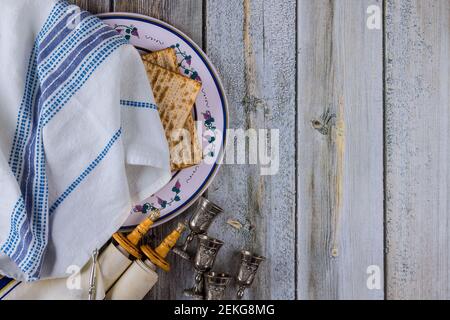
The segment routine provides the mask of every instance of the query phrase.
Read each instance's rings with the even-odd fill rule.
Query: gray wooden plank
[[[148,0],[114,0],[114,11],[139,13],[163,20],[178,28],[194,40],[198,45],[202,46],[203,24],[203,17],[202,10],[203,4],[202,0]]]
[[[379,276],[383,278],[383,77],[383,30],[369,30],[366,26],[368,5],[376,5],[382,10],[382,0],[342,0],[338,1],[318,0],[300,0],[298,10],[298,205],[298,298],[303,299],[384,299],[382,282],[380,290],[369,290],[367,268],[373,265],[379,267]],[[321,118],[326,114],[331,115],[331,121]]]
[[[296,71],[295,42],[296,0],[279,1],[261,0],[235,0],[227,1],[226,6],[221,0],[208,0],[206,7],[206,50],[221,75],[229,99],[231,128],[242,129],[278,129],[280,136],[280,162],[279,174],[272,176],[262,176],[258,165],[225,165],[209,190],[209,198],[224,207],[226,211],[212,227],[211,234],[225,241],[226,244],[217,260],[217,269],[235,274],[239,263],[239,250],[244,249],[252,250],[269,258],[262,266],[253,287],[246,293],[246,298],[259,299],[295,299],[295,192],[296,188],[295,173],[296,144],[295,140],[296,112],[296,97],[295,93]],[[239,231],[234,229],[227,224],[228,219],[239,220],[245,226]],[[230,291],[229,297],[233,297],[234,291]]]
[[[75,4],[79,6],[83,9],[91,12],[95,14],[100,13],[106,12],[110,11],[110,0],[69,0],[69,2]]]
[[[387,299],[450,299],[450,216],[449,212],[450,156],[449,138],[450,100],[450,50],[450,2],[446,0],[402,0],[398,1],[387,1],[386,10],[386,152],[387,166],[386,170],[387,202]]]

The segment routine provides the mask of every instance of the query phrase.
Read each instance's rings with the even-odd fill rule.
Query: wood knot
[[[337,248],[333,248],[331,252],[331,256],[332,258],[336,258],[339,257],[339,250]]]
[[[257,97],[252,95],[246,95],[242,101],[243,104],[246,109],[247,112],[251,112],[255,113],[258,109],[262,109],[265,110],[266,108],[266,104],[263,99]]]
[[[323,135],[328,135],[330,132],[330,130],[334,123],[334,119],[336,118],[336,115],[332,113],[330,109],[328,108],[322,115],[319,119],[315,119],[311,120],[311,124],[313,128]]]

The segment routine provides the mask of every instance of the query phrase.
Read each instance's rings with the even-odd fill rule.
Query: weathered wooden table
[[[446,0],[192,0],[82,0],[74,2],[93,12],[124,11],[140,13],[159,18],[181,29],[202,46],[218,69],[228,94],[232,128],[280,129],[280,174],[273,176],[261,176],[257,165],[224,166],[209,191],[209,197],[227,211],[215,224],[211,234],[227,242],[217,261],[217,268],[235,273],[239,249],[247,248],[269,257],[247,297],[259,299],[363,299],[450,298],[450,145],[450,1]],[[192,285],[193,273],[190,265],[172,256],[173,272],[162,276],[158,286],[149,295],[148,299],[181,299],[183,289]],[[232,217],[252,227],[239,232],[225,224]],[[176,221],[154,231],[157,237],[165,235]]]

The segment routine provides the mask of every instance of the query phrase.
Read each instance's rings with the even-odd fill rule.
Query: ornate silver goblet
[[[205,276],[205,280],[206,294],[205,293],[206,300],[223,300],[224,295],[226,290],[232,279],[230,275],[224,273],[220,273],[210,272]]]
[[[193,288],[185,290],[184,293],[187,296],[192,297],[196,299],[204,299],[204,273],[209,272],[212,268],[214,264],[218,252],[224,243],[222,241],[209,237],[205,235],[198,235],[199,240],[197,252],[194,260],[195,276],[195,283]]]
[[[265,257],[256,255],[248,251],[243,250],[241,253],[241,263],[237,278],[237,282],[239,287],[237,294],[237,297],[239,300],[243,298],[245,290],[251,286],[253,282],[260,264],[266,259]]]
[[[203,197],[201,197],[197,205],[196,211],[192,216],[190,220],[189,225],[191,232],[187,237],[184,243],[181,247],[177,247],[173,249],[173,252],[181,257],[186,260],[192,260],[192,257],[186,252],[189,246],[196,236],[202,234],[206,234],[211,224],[217,215],[223,212],[222,208],[216,205],[207,199]]]

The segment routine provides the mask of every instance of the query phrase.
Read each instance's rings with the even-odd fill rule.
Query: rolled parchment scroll
[[[107,294],[106,300],[142,300],[158,281],[158,275],[156,272],[156,266],[146,265],[143,261],[137,260],[132,263],[132,264],[115,284]]]
[[[120,248],[111,243],[102,253],[99,257],[98,262],[101,272],[101,277],[103,280],[103,286],[107,292],[133,262],[127,255],[121,252]]]
[[[103,280],[103,284],[106,291],[108,291],[133,262],[133,260],[142,258],[138,245],[142,238],[150,229],[154,223],[160,216],[160,211],[153,211],[147,218],[130,233],[126,236],[122,233],[117,233],[113,235],[113,241],[102,253],[99,258],[99,263]]]
[[[158,274],[156,273],[157,267],[167,272],[170,270],[170,265],[165,260],[165,259],[170,251],[174,246],[186,228],[185,224],[179,224],[175,230],[163,240],[161,244],[154,250],[147,245],[141,246],[141,250],[145,256],[145,260],[135,260],[132,264],[109,291],[106,297],[107,300],[142,300],[158,281]]]

